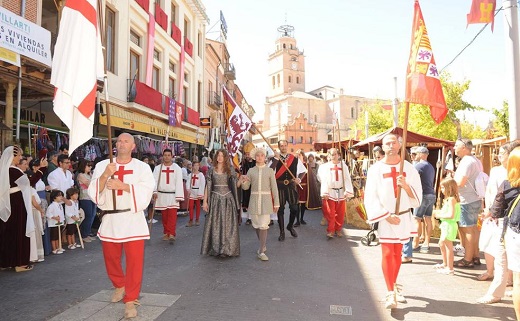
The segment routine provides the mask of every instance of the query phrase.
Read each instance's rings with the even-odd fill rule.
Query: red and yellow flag
[[[429,106],[432,118],[438,124],[442,123],[448,112],[443,93],[439,72],[436,65],[426,27],[418,0],[415,3],[414,16],[412,30],[411,47],[410,56],[407,69],[406,90],[405,102],[420,104]]]
[[[496,0],[473,0],[470,12],[467,16],[467,24],[486,23],[491,23],[491,29],[493,32],[494,26],[494,19],[496,4]]]

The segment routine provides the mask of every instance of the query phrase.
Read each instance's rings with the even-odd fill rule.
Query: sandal
[[[476,302],[480,304],[490,304],[497,303],[501,301],[501,298],[499,298],[491,296],[484,296],[484,297],[477,299]]]
[[[473,264],[478,266],[481,265],[480,258],[478,257],[474,257],[473,260]]]
[[[463,258],[462,260],[456,261],[454,265],[457,267],[466,268],[472,268],[474,267],[474,263],[471,261],[467,261]]]
[[[438,263],[440,264],[435,264],[433,267],[433,269],[442,269],[447,268],[445,267],[447,266],[442,263]]]
[[[31,265],[27,265],[25,266],[16,266],[15,269],[16,272],[22,272],[29,271],[33,269],[33,266]]]
[[[495,277],[493,275],[489,275],[486,271],[485,273],[483,273],[479,275],[478,275],[476,279],[479,281],[482,281],[491,280]]]

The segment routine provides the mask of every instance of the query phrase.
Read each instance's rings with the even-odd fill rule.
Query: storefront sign
[[[20,67],[20,55],[14,52],[4,48],[0,48],[0,61],[3,61],[9,63],[18,67]]]
[[[35,60],[48,66],[51,66],[51,54],[50,50],[51,44],[51,35],[50,31],[37,25],[22,17],[4,8],[0,7],[0,47],[8,49],[21,55]]]
[[[55,114],[52,108],[52,104],[39,104],[32,107],[26,107],[22,106],[21,110],[20,117],[22,123],[29,123],[46,127],[58,128],[68,132],[68,129],[65,124],[63,124],[59,117]],[[16,108],[14,108],[14,112],[13,114],[16,118]]]
[[[111,105],[110,108],[111,122],[111,126],[133,130],[154,135],[161,137],[165,137],[168,129],[168,124],[166,120],[155,119],[147,115],[142,114]],[[169,140],[179,140],[202,145],[205,144],[205,136],[185,129],[172,126],[170,126]],[[107,119],[106,115],[100,115],[99,122],[103,125],[107,125]]]

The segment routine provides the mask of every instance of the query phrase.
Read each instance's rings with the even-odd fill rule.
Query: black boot
[[[293,225],[293,227],[299,227],[300,225],[300,215],[299,217],[300,208],[302,205],[303,204],[299,204],[298,207],[298,212],[296,214],[296,221]]]
[[[290,231],[291,236],[296,237],[298,237],[298,234],[297,234],[295,229],[291,227],[290,229],[288,226],[287,230]]]
[[[285,239],[284,221],[284,214],[282,211],[281,215],[279,212],[278,215],[278,222],[280,233],[278,240],[280,241],[284,241]]]
[[[300,222],[302,225],[306,225],[308,223],[302,218],[304,218],[304,214],[306,209],[306,206],[304,204],[300,204],[301,208],[300,206]]]

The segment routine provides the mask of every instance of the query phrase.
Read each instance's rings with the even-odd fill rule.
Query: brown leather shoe
[[[163,241],[167,241],[169,238],[168,234],[164,234],[162,238]]]
[[[186,225],[186,227],[192,227],[193,226],[193,222],[191,221],[189,221]]]
[[[116,288],[113,293],[111,298],[111,302],[114,303],[121,301],[123,299],[125,292],[125,288],[123,287],[119,288]]]

